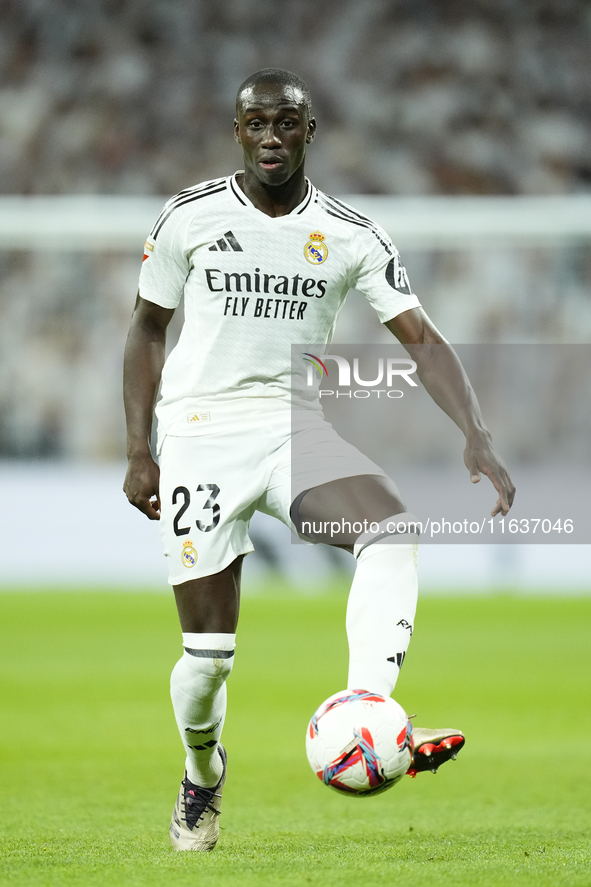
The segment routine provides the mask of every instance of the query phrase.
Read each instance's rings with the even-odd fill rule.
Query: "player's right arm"
[[[150,444],[154,408],[165,359],[166,330],[175,310],[161,306],[141,298],[138,294],[127,339],[124,355],[124,401],[127,431],[127,449],[128,467],[123,488],[130,503],[139,509],[151,520],[158,520],[160,516],[159,481],[159,468],[152,456]]]

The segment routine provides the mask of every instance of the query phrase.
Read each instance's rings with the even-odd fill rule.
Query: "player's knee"
[[[225,680],[231,673],[234,661],[234,658],[204,657],[196,659],[192,656],[190,652],[185,651],[184,655],[187,659],[189,666],[193,671],[197,671],[204,677],[214,680]]]
[[[228,656],[228,651],[216,650],[194,650],[190,648],[185,648],[183,658],[185,665],[191,672],[197,673],[202,677],[207,679],[225,681],[232,671],[234,660],[234,651]]]
[[[223,684],[231,673],[234,661],[235,634],[210,635],[183,633],[183,640],[184,654],[174,667],[171,679],[171,686],[175,687],[195,690],[199,685],[200,689],[199,694],[213,692]]]
[[[200,701],[217,698],[231,672],[234,658],[195,657],[186,651],[174,667],[171,675],[170,689],[173,706],[186,705],[187,700]]]
[[[354,544],[354,554],[356,558],[376,544],[414,544],[418,542],[422,526],[416,516],[408,512],[404,512],[392,516],[372,525],[370,529],[359,536]]]

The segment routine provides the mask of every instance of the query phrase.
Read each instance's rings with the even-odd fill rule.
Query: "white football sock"
[[[222,774],[222,762],[217,750],[226,711],[226,689],[225,682],[232,669],[236,635],[219,633],[183,633],[184,654],[174,667],[171,677],[171,696],[175,715],[186,753],[186,768],[189,781],[208,788],[216,785]]]
[[[394,689],[412,634],[417,601],[417,568],[418,536],[414,533],[390,535],[381,533],[388,521],[399,523],[413,517],[405,513],[381,522],[379,534],[368,533],[358,539],[355,549],[357,564],[347,606],[346,626],[350,652],[348,683],[348,689],[365,689],[389,697]]]

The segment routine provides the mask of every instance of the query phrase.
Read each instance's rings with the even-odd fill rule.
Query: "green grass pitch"
[[[395,696],[423,726],[460,726],[468,741],[457,762],[444,765],[439,774],[407,778],[385,795],[364,799],[344,797],[324,787],[310,771],[304,753],[304,731],[315,706],[346,683],[345,588],[335,588],[319,597],[298,596],[278,587],[277,592],[244,598],[234,671],[229,682],[229,710],[224,737],[229,752],[229,777],[225,792],[219,846],[213,854],[175,854],[168,845],[168,822],[182,772],[182,754],[168,699],[168,676],[181,648],[172,600],[167,595],[102,593],[8,593],[0,595],[1,726],[0,733],[0,883],[30,887],[62,885],[151,887],[273,885],[380,885],[446,887],[490,885],[591,885],[591,764],[591,679],[589,635],[591,600],[500,596],[421,599],[415,633]]]

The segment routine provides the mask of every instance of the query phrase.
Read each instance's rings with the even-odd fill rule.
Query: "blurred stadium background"
[[[309,81],[320,131],[309,156],[308,174],[320,188],[348,200],[383,223],[402,252],[413,286],[434,321],[454,343],[589,343],[591,334],[591,54],[591,8],[585,0],[394,0],[327,0],[321,5],[305,0],[229,0],[225,3],[137,0],[5,0],[0,6],[0,477],[2,491],[0,585],[166,587],[157,529],[127,505],[121,490],[125,449],[120,387],[122,351],[136,288],[143,241],[164,199],[189,184],[235,171],[241,160],[231,132],[236,86],[252,71],[272,64],[292,69]],[[423,583],[432,590],[506,588],[590,591],[589,547],[426,546],[422,559]],[[262,519],[252,523],[257,552],[246,564],[249,587],[277,573],[301,589],[312,589],[348,565],[333,552],[288,545],[288,532]],[[338,343],[390,341],[362,300],[351,295],[335,338]],[[415,466],[436,472],[438,454],[424,447]],[[535,462],[544,439],[527,456]],[[579,455],[588,477],[589,453]],[[548,385],[549,411],[557,391]]]

